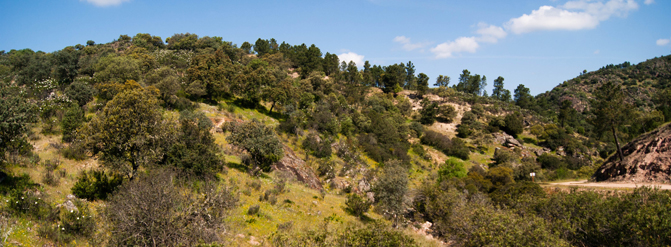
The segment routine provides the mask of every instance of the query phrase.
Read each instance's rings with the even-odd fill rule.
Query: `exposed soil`
[[[622,151],[624,158],[621,162],[617,154],[611,155],[597,171],[592,177],[592,181],[601,181],[633,183],[671,183],[671,124],[667,124],[653,131],[644,134],[622,147]]]

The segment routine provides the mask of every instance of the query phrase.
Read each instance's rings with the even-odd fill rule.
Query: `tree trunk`
[[[614,125],[611,125],[612,132],[616,143],[617,148],[617,152],[619,156],[621,162],[622,160],[623,162],[623,156],[619,142],[618,138],[616,134],[616,129],[615,131]]]
[[[273,105],[272,103],[270,110],[269,111],[269,113],[272,113],[272,111],[276,103],[276,101],[273,101]]]

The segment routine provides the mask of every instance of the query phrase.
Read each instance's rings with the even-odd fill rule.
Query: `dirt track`
[[[549,185],[558,186],[568,186],[587,187],[610,188],[634,188],[642,186],[653,187],[659,187],[664,190],[671,190],[671,185],[667,184],[661,184],[639,183],[624,183],[602,182],[589,182],[586,180],[581,180],[579,181],[575,181],[556,183],[549,183]]]

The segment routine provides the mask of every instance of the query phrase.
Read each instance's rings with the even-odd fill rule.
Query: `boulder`
[[[288,171],[295,176],[297,180],[305,184],[309,187],[313,189],[319,190],[323,190],[323,187],[318,177],[310,167],[306,165],[305,161],[298,157],[294,151],[290,148],[284,145],[284,157],[276,163],[272,165],[272,169],[275,170]]]

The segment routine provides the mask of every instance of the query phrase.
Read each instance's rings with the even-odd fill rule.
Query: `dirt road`
[[[589,182],[586,180],[581,180],[579,181],[573,181],[557,183],[549,183],[549,185],[562,186],[568,186],[587,187],[610,188],[634,188],[642,186],[655,187],[659,187],[664,190],[671,190],[671,184],[661,184],[639,183],[625,183],[603,182]]]

